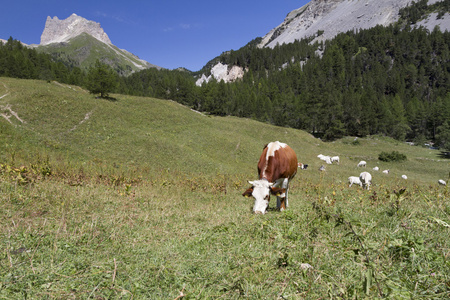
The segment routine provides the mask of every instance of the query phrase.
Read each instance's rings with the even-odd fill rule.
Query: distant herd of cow
[[[258,180],[250,181],[251,187],[246,190],[242,195],[246,197],[253,197],[255,200],[253,208],[253,213],[258,213],[265,214],[269,205],[270,195],[275,195],[277,198],[277,209],[284,211],[288,205],[288,199],[289,183],[296,174],[298,168],[303,169],[307,169],[308,165],[299,163],[295,151],[286,144],[277,141],[267,144],[264,148],[257,165],[259,178]],[[371,185],[372,177],[369,172],[362,172],[359,177],[351,176],[348,179],[350,188],[354,183],[369,190]],[[328,164],[339,163],[339,156],[330,157],[320,154],[317,156]],[[367,163],[364,161],[360,161],[357,166],[360,167],[366,167]],[[437,182],[442,185],[446,185],[445,181],[441,179]],[[326,171],[323,165],[318,169],[321,171]],[[407,175],[402,175],[402,179],[407,179]],[[389,169],[382,172],[388,175]],[[378,171],[379,167],[374,167],[373,170]]]

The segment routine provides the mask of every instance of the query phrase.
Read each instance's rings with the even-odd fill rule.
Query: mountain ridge
[[[340,33],[352,30],[367,29],[379,25],[386,26],[395,22],[399,19],[399,11],[413,2],[413,0],[379,0],[375,1],[363,0],[313,0],[301,7],[288,13],[283,22],[264,36],[259,46],[273,48],[278,44],[290,43],[308,37],[315,36],[315,39],[311,42],[328,40]],[[424,26],[431,31],[435,25],[440,25],[442,30],[450,30],[450,16],[447,12],[444,17],[440,19],[436,19],[436,15],[429,17],[427,21],[418,22],[417,26]],[[427,5],[431,5],[442,0],[429,0]]]
[[[150,68],[162,69],[160,67],[141,59],[132,53],[124,49],[119,48],[113,44],[99,23],[84,18],[74,13],[66,19],[61,20],[56,16],[52,18],[48,16],[46,22],[45,27],[41,36],[41,43],[38,45],[30,45],[39,51],[48,53],[69,64],[75,64],[83,69],[87,69],[94,64],[96,60],[109,65],[120,74],[126,76],[134,72]]]
[[[279,44],[290,43],[303,38],[314,37],[313,42],[330,39],[339,33],[351,30],[366,29],[378,25],[388,25],[398,20],[400,9],[413,2],[412,0],[379,0],[375,1],[365,0],[312,0],[303,6],[288,13],[283,22],[264,36],[259,46],[272,48]],[[64,20],[48,16],[44,30],[41,36],[41,43],[37,45],[29,45],[29,46],[43,49],[50,48],[56,51],[49,53],[59,56],[73,39],[83,33],[89,34],[100,42],[104,44],[108,52],[111,50],[127,62],[122,66],[111,65],[120,72],[126,70],[120,74],[125,75],[148,68],[162,68],[140,59],[135,55],[125,50],[114,46],[100,24],[94,21],[90,21],[74,13]],[[244,74],[243,68],[238,70],[233,66],[221,66],[215,65],[210,67],[207,63],[201,71],[208,69],[198,82],[198,86],[214,77],[218,81],[232,82]],[[443,17],[435,13],[429,14],[427,18],[418,22],[416,26],[424,26],[431,31],[436,24],[443,30],[450,30],[450,15],[447,11]],[[429,0],[428,5],[439,2],[444,0]]]
[[[97,39],[85,32],[84,32],[65,42],[53,43],[45,45],[40,45],[36,47],[36,51],[48,53],[62,61],[75,65],[83,69],[89,69],[90,66],[94,65],[97,59],[104,63],[109,65],[121,75],[128,75],[133,72],[142,70],[148,68],[155,68],[160,69],[160,67],[151,64],[143,60],[131,53],[112,44],[107,44]]]

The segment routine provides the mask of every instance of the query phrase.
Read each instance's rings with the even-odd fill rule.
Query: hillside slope
[[[161,68],[141,59],[124,49],[120,49],[113,44],[99,23],[84,18],[73,14],[66,19],[60,21],[56,16],[53,18],[47,18],[44,30],[41,36],[41,43],[38,45],[30,45],[30,47],[36,47],[38,51],[51,54],[56,60],[64,62],[66,65],[79,67],[83,69],[87,69],[94,65],[96,60],[109,65],[121,75],[128,75],[134,72],[149,68]]]
[[[391,169],[391,174],[397,178],[405,172],[411,180],[424,183],[435,183],[438,178],[446,178],[450,164],[448,160],[441,157],[439,151],[416,147],[381,137],[372,137],[353,143],[353,138],[346,138],[333,143],[325,143],[303,131],[273,126],[251,120],[232,117],[212,117],[201,114],[172,101],[117,95],[115,101],[96,99],[86,91],[78,87],[40,81],[0,78],[0,163],[14,160],[16,164],[26,164],[36,160],[46,158],[65,167],[92,166],[100,170],[111,168],[145,170],[142,176],[148,177],[157,176],[162,172],[178,174],[204,174],[210,176],[221,174],[246,174],[250,179],[256,176],[256,163],[264,145],[271,141],[278,140],[288,143],[297,153],[299,161],[310,165],[308,172],[319,175],[317,169],[322,163],[316,156],[320,154],[341,156],[341,164],[327,166],[327,176],[335,176],[344,182],[348,176],[361,171],[355,167],[359,160],[366,160],[369,167],[378,166],[382,169]],[[399,164],[378,162],[378,153],[388,150],[395,150],[407,155],[409,161]]]
[[[53,43],[37,46],[36,51],[47,53],[55,57],[58,61],[62,61],[67,64],[76,66],[86,70],[93,66],[97,60],[109,65],[121,75],[128,75],[133,72],[142,70],[151,67],[160,68],[140,59],[136,56],[126,50],[120,49],[114,45],[105,43],[97,39],[86,33],[81,33],[81,34],[72,38],[65,42]]]
[[[311,0],[309,3],[288,13],[283,22],[278,26],[269,31],[264,37],[256,39],[240,49],[245,48],[254,43],[261,48],[273,48],[277,45],[288,44],[305,39],[310,39],[311,43],[331,40],[340,33],[369,29],[378,25],[387,26],[399,20],[399,11],[412,3],[412,0],[381,0],[377,1],[333,0],[328,1],[318,0]],[[245,73],[242,66],[224,64],[217,57],[212,60],[201,70],[203,74],[198,77],[197,84],[199,86],[213,78],[219,81],[231,82],[241,78]],[[433,12],[433,8],[429,8],[424,14],[412,27],[424,27],[431,32],[436,26],[440,27],[441,31],[450,30],[450,12],[442,13]],[[428,8],[435,3],[439,3],[443,0],[428,0]],[[285,67],[281,65],[276,67]]]
[[[78,87],[40,81],[1,78],[0,83],[4,96],[0,101],[2,113],[11,114],[6,107],[10,107],[23,122],[13,116],[8,121],[4,118],[0,118],[1,130],[5,133],[2,137],[1,159],[6,161],[12,150],[4,149],[6,143],[17,152],[16,156],[28,157],[37,152],[44,152],[56,157],[63,154],[68,154],[68,159],[79,162],[94,162],[121,165],[139,165],[155,170],[168,168],[185,172],[194,169],[206,172],[214,172],[218,170],[230,171],[241,163],[254,169],[254,161],[264,144],[275,138],[288,141],[301,140],[312,146],[317,141],[305,132],[262,124],[247,119],[212,117],[203,115],[175,102],[150,98],[115,95],[116,101],[96,99],[86,91]]]
[[[322,41],[331,39],[341,32],[345,32],[353,30],[366,29],[379,25],[386,26],[399,20],[399,10],[410,4],[412,0],[388,0],[366,1],[333,0],[331,1],[311,0],[309,3],[289,13],[283,22],[264,36],[260,45],[272,48],[279,44],[291,43],[300,39],[317,36],[315,41]],[[425,20],[417,24],[427,27],[431,32],[436,25],[440,26],[442,31],[450,29],[450,14],[448,13],[438,19],[436,18],[437,14],[432,14]],[[429,0],[428,5],[441,1],[439,0]],[[317,32],[321,32],[320,36]]]

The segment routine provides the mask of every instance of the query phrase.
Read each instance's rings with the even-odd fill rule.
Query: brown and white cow
[[[289,182],[297,174],[298,162],[297,157],[293,149],[288,146],[287,144],[276,141],[277,142],[272,142],[265,146],[258,162],[258,168],[259,180],[249,181],[252,187],[246,190],[242,195],[248,197],[253,196],[255,200],[252,212],[265,214],[269,204],[270,194],[277,195],[277,208],[284,211],[288,205],[288,198]]]

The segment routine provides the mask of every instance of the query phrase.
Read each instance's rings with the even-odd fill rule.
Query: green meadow
[[[447,186],[438,185],[438,179],[449,181],[450,161],[439,151],[411,145],[381,136],[362,138],[346,137],[335,142],[325,143],[306,132],[233,117],[208,116],[171,101],[113,94],[114,100],[97,99],[81,88],[52,82],[0,78],[0,299],[350,299],[448,299],[450,294],[450,195]],[[275,210],[276,200],[272,199],[268,213],[264,215],[251,214],[253,200],[242,197],[242,193],[257,176],[256,165],[264,145],[276,140],[287,143],[296,151],[299,161],[309,165],[307,170],[299,170],[291,185],[288,210],[281,212]],[[369,191],[356,186],[348,187],[347,177],[359,175],[364,169],[374,177]],[[377,157],[383,151],[397,151],[406,155],[407,160],[400,162],[382,162]],[[340,164],[326,165],[317,158],[318,154],[340,156]],[[357,168],[359,160],[367,161],[367,168]],[[327,168],[323,173],[317,170],[322,164]],[[386,169],[391,170],[388,175],[380,173]]]

